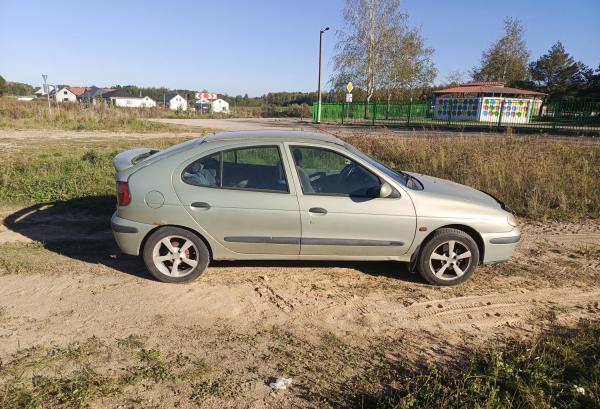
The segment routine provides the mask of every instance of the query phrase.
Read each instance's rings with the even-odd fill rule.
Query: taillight
[[[129,189],[128,182],[117,181],[117,202],[119,206],[127,206],[131,201],[131,195]]]

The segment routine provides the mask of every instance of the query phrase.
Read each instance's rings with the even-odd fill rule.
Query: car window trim
[[[273,145],[264,145],[249,145],[225,149],[215,152],[206,155],[192,161],[182,169],[180,176],[182,182],[190,186],[215,189],[219,189],[241,191],[272,193],[283,194],[291,194],[289,185],[290,183],[283,161],[283,155],[281,146],[277,144]],[[276,148],[279,156],[281,166],[286,183],[286,190],[259,189],[253,188],[227,187],[223,185],[223,154],[226,152],[247,149],[266,148]],[[220,176],[219,178],[220,186],[200,185],[189,183],[183,177],[184,172],[189,166],[195,162],[215,155],[215,153],[219,155],[219,168]]]
[[[370,173],[379,180],[381,186],[385,181],[378,175],[366,167],[361,163],[352,158],[337,151],[326,147],[311,145],[302,145],[288,144],[289,149],[293,163],[293,171],[295,171],[298,178],[303,195],[312,196],[346,197],[351,198],[365,198],[372,199],[379,198],[378,194],[373,196],[359,195],[355,195],[339,193],[308,192],[304,192],[304,188],[301,181],[296,168],[296,163],[293,154],[292,149],[296,147],[299,148],[315,149],[319,149],[335,153],[351,161],[360,166],[365,170]]]

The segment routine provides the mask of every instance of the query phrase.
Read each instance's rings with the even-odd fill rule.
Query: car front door
[[[283,159],[281,152],[283,147],[279,144],[259,146],[241,146],[209,153],[187,161],[175,171],[173,184],[183,206],[204,230],[225,247],[234,252],[245,254],[277,254],[298,255],[300,250],[300,233],[301,227],[296,194],[293,184],[289,180],[289,166]]]
[[[297,181],[303,193],[298,192],[298,199],[302,224],[301,255],[355,256],[358,258],[366,256],[398,256],[407,252],[411,245],[415,234],[416,222],[415,211],[411,200],[406,194],[397,194],[392,197],[382,198],[378,196],[382,179],[373,172],[346,153],[332,148],[315,146],[291,144],[287,146],[296,170]]]

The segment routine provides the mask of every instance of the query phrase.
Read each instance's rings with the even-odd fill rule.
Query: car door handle
[[[317,207],[312,207],[314,208],[310,208],[309,211],[310,213],[321,214],[327,214],[327,210],[323,208]]]
[[[211,206],[208,203],[204,202],[193,202],[192,204],[191,202],[191,207],[203,209],[210,209]]]

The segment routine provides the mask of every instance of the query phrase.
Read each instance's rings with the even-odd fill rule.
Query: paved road
[[[222,119],[180,119],[162,118],[160,119],[149,119],[152,121],[204,128],[216,131],[242,131],[271,129],[308,131],[326,133],[337,136],[379,134],[385,133],[408,137],[445,137],[468,136],[506,136],[500,132],[482,132],[454,130],[436,130],[422,129],[388,128],[377,126],[372,126],[329,124],[314,125],[309,119],[289,118],[244,118]],[[595,144],[600,142],[600,137],[585,137],[558,135],[515,133],[514,137],[529,139],[534,138],[543,138],[568,142],[585,143]]]
[[[150,119],[151,121],[189,126],[196,126],[209,129],[224,131],[242,131],[268,129],[289,130],[301,130],[308,131],[316,129],[312,123],[307,120],[301,120],[298,118],[246,118],[224,119],[178,119],[163,118],[159,119]]]

